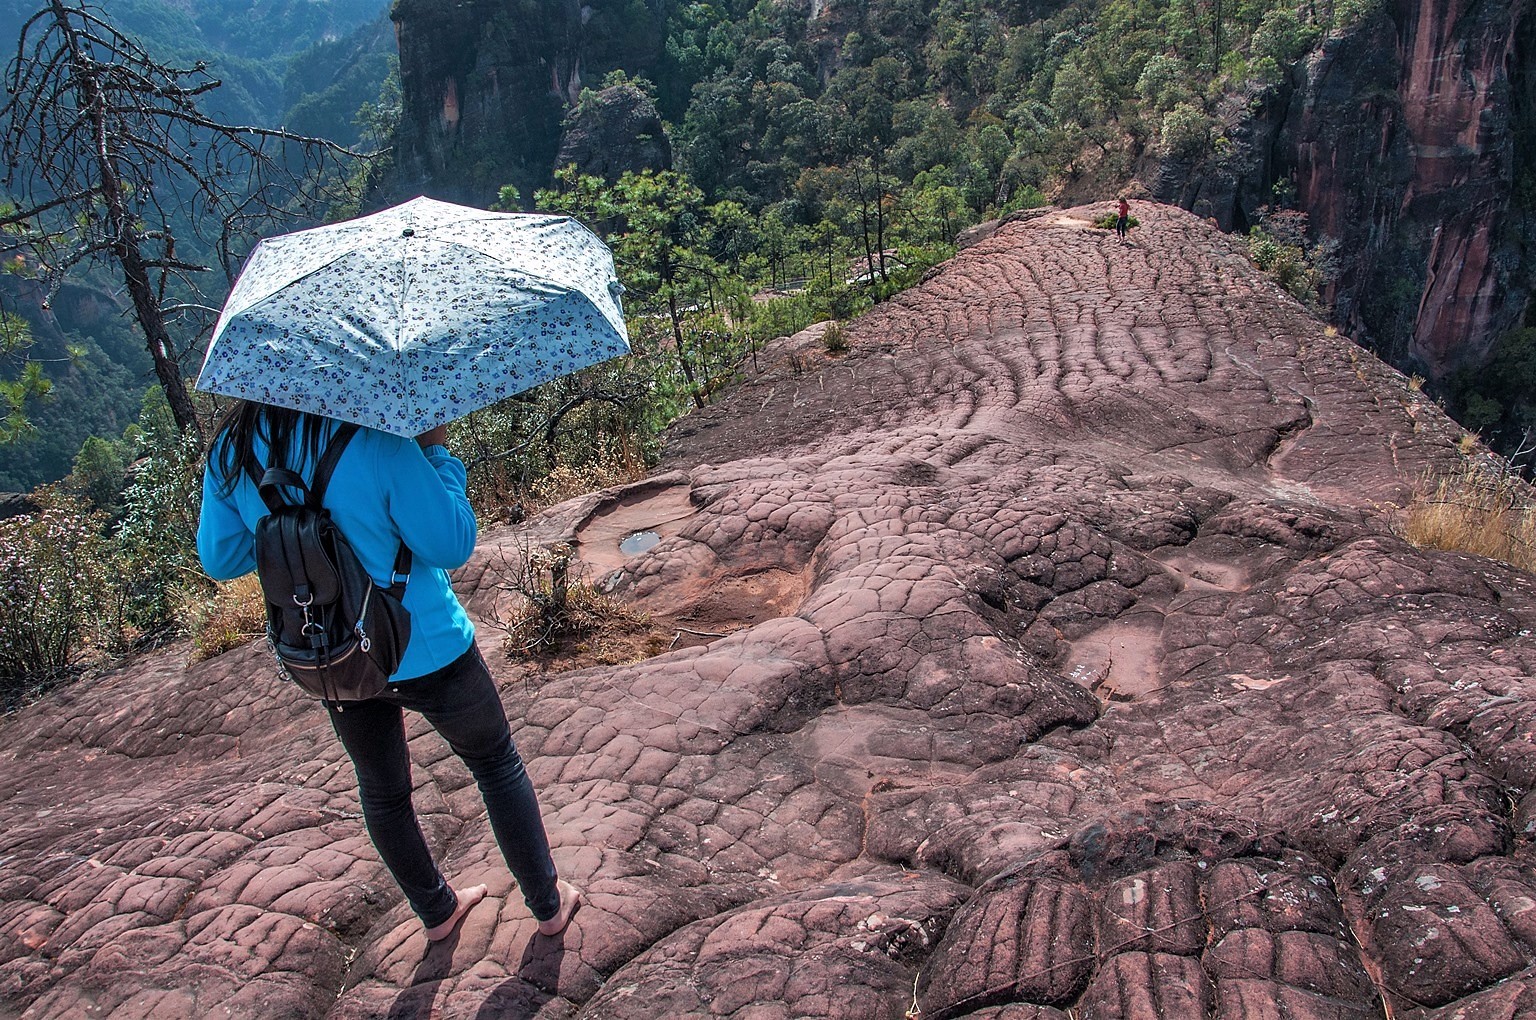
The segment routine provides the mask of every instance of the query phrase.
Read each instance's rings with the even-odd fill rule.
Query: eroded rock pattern
[[[644,661],[525,681],[489,624],[509,600],[497,571],[522,534],[495,531],[459,578],[542,798],[558,865],[588,896],[564,940],[540,938],[500,863],[469,775],[419,719],[411,730],[422,822],[453,880],[492,886],[454,939],[429,949],[362,832],[350,768],[319,710],[278,686],[255,646],[188,669],[174,648],[0,722],[0,1014],[39,1017],[780,1017],[1177,1020],[1181,1018],[1500,1020],[1536,1015],[1536,755],[1531,704],[1536,592],[1532,577],[1477,557],[1417,551],[1392,534],[1393,508],[1425,472],[1456,467],[1458,431],[1398,376],[1323,327],[1251,269],[1234,242],[1183,213],[1147,207],[1130,246],[1088,226],[1096,207],[1010,222],[923,284],[848,326],[852,352],[833,358],[808,334],[779,347],[762,374],[682,425],[656,480],[567,504],[534,526],[572,541],[619,596],[677,629],[677,647]],[[660,543],[627,561],[612,548],[617,535],[652,529]]]

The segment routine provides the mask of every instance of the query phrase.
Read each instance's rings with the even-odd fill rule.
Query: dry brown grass
[[[637,448],[626,444],[618,453],[578,466],[559,464],[548,473],[529,483],[521,475],[524,466],[510,460],[491,459],[475,464],[470,473],[469,498],[483,529],[491,523],[519,522],[531,515],[574,497],[615,485],[636,481],[646,474],[647,469]]]
[[[266,624],[265,606],[257,574],[251,573],[229,582],[218,584],[212,598],[186,606],[181,615],[193,638],[192,662],[200,662],[246,644],[264,633]]]
[[[1472,553],[1496,559],[1536,574],[1536,498],[1530,485],[1515,477],[1497,474],[1476,464],[1466,466],[1459,474],[1424,481],[1407,509],[1401,535],[1415,546]]]
[[[536,669],[560,671],[591,665],[618,665],[638,661],[664,651],[668,638],[653,626],[648,615],[631,610],[616,598],[600,591],[581,574],[568,546],[541,547],[525,541],[514,556],[504,556],[501,564],[502,588],[522,597],[511,612],[497,620],[507,632],[509,654]]]
[[[568,586],[566,600],[557,625],[552,627],[543,607],[529,601],[507,621],[510,653],[537,669],[557,672],[593,665],[626,665],[658,654],[667,648],[668,636],[653,626],[648,614],[634,612],[612,596],[606,595],[582,580]]]
[[[634,461],[606,460],[600,463],[575,467],[559,464],[547,475],[533,484],[528,491],[526,504],[530,510],[544,509],[572,498],[612,486],[636,481],[645,474],[643,466]]]

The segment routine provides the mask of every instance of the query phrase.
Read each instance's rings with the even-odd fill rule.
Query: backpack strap
[[[312,481],[307,484],[297,472],[283,467],[271,466],[258,478],[252,469],[252,479],[269,512],[274,512],[287,504],[282,495],[281,487],[295,488],[304,493],[303,504],[316,512],[322,508],[322,501],[332,473],[344,449],[359,427],[355,423],[346,422],[341,425],[331,437],[316,467]]]
[[[357,424],[350,422],[344,422],[331,437],[323,454],[315,470],[313,478],[308,488],[305,503],[313,510],[321,510],[324,495],[329,483],[331,475],[342,453],[359,428]]]
[[[295,472],[285,468],[271,467],[262,475],[257,485],[259,493],[271,512],[275,512],[284,504],[279,487],[287,486],[304,492],[304,505],[315,511],[323,510],[322,502],[333,472],[344,450],[360,427],[355,423],[343,422],[330,439],[316,467],[312,481],[308,484]],[[403,598],[405,589],[410,577],[413,555],[403,540],[399,545],[393,566],[388,590],[397,598]]]
[[[286,504],[281,491],[284,486],[298,489],[307,493],[307,487],[302,477],[295,472],[283,467],[271,467],[265,471],[257,482],[257,491],[270,512],[275,513]]]
[[[410,578],[412,563],[412,552],[402,540],[399,547],[393,568],[388,589],[397,599],[403,599],[405,590]]]

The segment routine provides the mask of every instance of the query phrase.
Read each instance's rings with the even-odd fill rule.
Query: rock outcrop
[[[547,183],[555,164],[563,116],[577,103],[583,86],[597,86],[605,72],[619,67],[644,75],[662,53],[661,20],[643,4],[568,1],[512,4],[482,0],[397,0],[392,11],[399,46],[403,109],[396,141],[396,164],[378,201],[423,194],[485,206],[496,199],[499,187],[512,183],[526,196]]]
[[[681,424],[655,478],[560,506],[531,525],[537,536],[568,538],[602,583],[677,632],[676,647],[641,662],[531,679],[505,657],[493,620],[510,606],[500,571],[525,532],[493,531],[458,577],[542,799],[558,865],[588,896],[563,941],[541,938],[504,873],[468,773],[418,719],[410,723],[423,827],[455,880],[492,884],[454,940],[429,948],[366,840],[349,767],[321,712],[275,682],[257,646],[188,668],[175,649],[53,696],[0,724],[0,1016],[582,1017],[1129,1018],[1507,1020],[1536,1014],[1535,579],[1496,561],[1415,549],[1393,535],[1394,508],[1426,472],[1458,467],[1457,428],[1398,375],[1318,322],[1245,263],[1240,242],[1179,211],[1147,206],[1127,246],[1089,225],[1103,206],[1004,223],[926,282],[844,327],[852,350],[835,358],[808,336],[769,352],[762,373]],[[661,540],[627,560],[614,539],[643,529]]]
[[[1459,0],[1397,0],[1359,25],[1329,37],[1295,68],[1290,81],[1266,92],[1235,97],[1221,113],[1230,146],[1207,163],[1162,166],[1154,194],[1216,219],[1227,229],[1246,229],[1262,206],[1274,200],[1273,183],[1293,186],[1297,206],[1309,214],[1315,234],[1339,242],[1339,275],[1325,293],[1346,331],[1365,332],[1398,364],[1413,364],[1433,379],[1460,367],[1483,365],[1497,337],[1522,323],[1531,294],[1529,197],[1512,202],[1521,165],[1528,165],[1536,115],[1530,96],[1536,37],[1527,0],[1488,5]]]
[[[579,104],[568,117],[554,162],[556,168],[575,165],[581,173],[616,181],[625,171],[666,170],[672,167],[671,145],[653,101],[637,86],[625,84],[612,86],[597,92],[585,103]]]

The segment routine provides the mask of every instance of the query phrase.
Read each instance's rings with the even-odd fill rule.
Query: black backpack
[[[269,467],[257,482],[258,491],[270,512],[257,523],[255,538],[257,571],[266,601],[268,643],[277,661],[279,675],[312,695],[332,703],[366,700],[381,693],[403,656],[410,634],[410,615],[402,603],[411,565],[411,551],[402,543],[396,558],[389,588],[378,586],[360,563],[352,547],[321,503],[336,462],[359,426],[344,423],[330,439],[308,486],[297,473],[282,467]],[[283,501],[283,486],[303,491],[303,502],[294,506]]]

